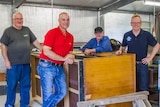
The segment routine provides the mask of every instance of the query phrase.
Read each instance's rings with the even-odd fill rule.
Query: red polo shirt
[[[65,36],[63,34],[60,28],[58,27],[53,29],[52,29],[46,33],[48,34],[45,35],[44,44],[45,45],[51,47],[53,52],[54,52],[59,55],[64,57],[65,56],[70,52],[68,51],[73,51],[73,38],[72,33],[71,35],[68,31]],[[44,59],[49,60],[55,63],[61,64],[64,62],[62,61],[53,60],[44,55],[43,49],[41,55],[40,53],[40,58]]]

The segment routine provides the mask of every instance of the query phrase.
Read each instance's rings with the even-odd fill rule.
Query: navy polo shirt
[[[156,41],[151,33],[147,31],[145,31],[141,29],[141,30],[138,36],[137,37],[134,35],[132,31],[130,31],[124,34],[123,40],[122,42],[122,46],[125,47],[127,46],[128,50],[127,48],[127,53],[135,53],[136,55],[136,61],[140,61],[147,56],[148,49],[148,45],[152,46],[153,48],[157,43],[157,41]]]

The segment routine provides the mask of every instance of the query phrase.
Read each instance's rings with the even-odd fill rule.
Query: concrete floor
[[[6,95],[3,93],[7,93],[3,91],[6,91],[6,88],[3,88],[1,87],[0,94],[0,107],[4,107],[4,106],[6,99]],[[32,97],[29,99],[31,99],[30,102],[30,106],[33,107],[41,107],[41,103],[40,105],[37,101],[34,101]],[[18,94],[17,92],[16,97],[15,107],[19,107],[19,103],[20,99],[19,92]],[[0,86],[4,86],[6,86],[6,82],[0,82]],[[31,96],[33,95],[29,95]]]
[[[0,107],[4,107],[4,106],[6,99],[6,95],[1,95],[0,98]],[[30,106],[33,107],[41,107],[41,106],[38,102],[34,101],[31,97]],[[16,96],[16,100],[15,107],[19,107],[19,102],[20,98],[19,97],[19,93],[17,93]]]

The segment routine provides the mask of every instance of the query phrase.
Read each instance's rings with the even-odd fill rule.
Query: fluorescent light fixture
[[[155,6],[160,6],[160,2],[152,1],[150,1],[144,0],[144,5],[148,5]]]

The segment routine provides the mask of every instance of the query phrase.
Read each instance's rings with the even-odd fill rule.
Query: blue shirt
[[[86,43],[80,50],[82,50],[84,52],[86,48],[91,49],[95,48],[96,50],[96,52],[111,52],[112,50],[111,44],[109,39],[108,36],[103,36],[101,40],[100,40],[98,44],[96,38],[93,38]]]
[[[127,54],[128,53],[135,53],[136,55],[136,60],[139,61],[140,61],[147,56],[148,49],[148,45],[152,46],[153,48],[157,43],[157,42],[154,38],[150,32],[146,31],[145,31],[141,29],[141,30],[138,36],[137,37],[134,35],[132,31],[130,31],[124,34],[122,45],[124,48],[124,46],[128,46]]]

